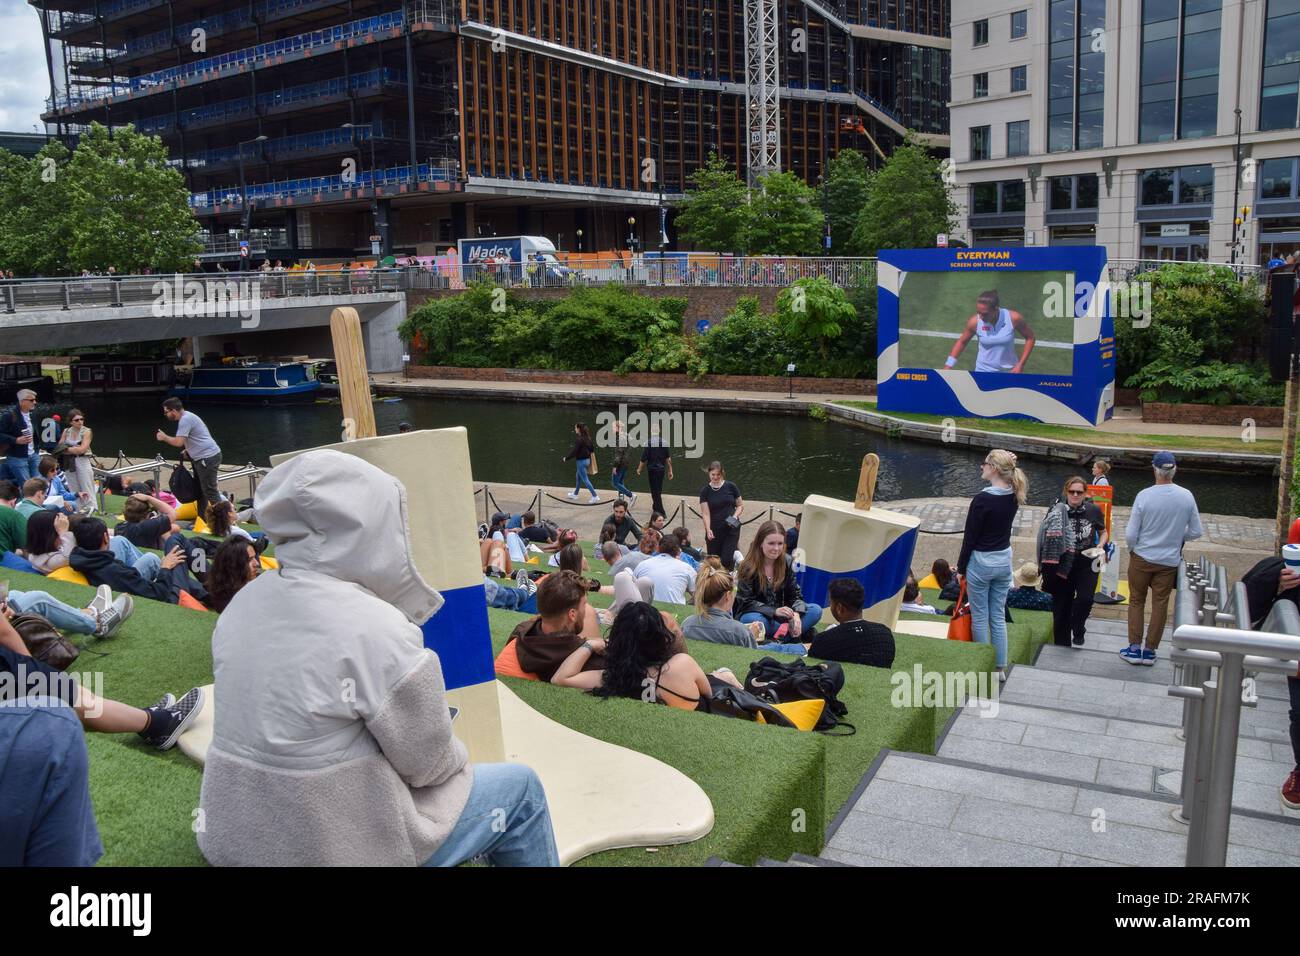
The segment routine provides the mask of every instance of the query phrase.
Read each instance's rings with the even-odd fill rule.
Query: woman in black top
[[[734,570],[735,556],[740,536],[740,516],[743,512],[744,504],[739,487],[727,480],[720,462],[714,461],[708,467],[709,480],[701,490],[699,498],[705,532],[707,554],[719,557],[727,571]]]
[[[562,459],[566,462],[571,459],[576,459],[576,473],[575,488],[573,492],[568,493],[567,497],[576,500],[579,496],[580,488],[585,485],[590,494],[590,503],[599,503],[599,497],[590,480],[588,470],[594,447],[585,423],[580,422],[575,424],[574,448]]]
[[[1055,646],[1083,646],[1085,639],[1086,622],[1092,607],[1100,562],[1084,552],[1095,547],[1104,548],[1108,538],[1101,509],[1087,499],[1087,484],[1081,476],[1071,476],[1065,484],[1062,497],[1046,514],[1039,536],[1039,565],[1044,578],[1043,588],[1053,597],[1054,641]]]
[[[1004,450],[992,450],[981,465],[981,477],[991,483],[973,497],[968,513],[957,570],[965,581],[972,614],[973,640],[994,645],[999,680],[1004,680],[1007,660],[1006,600],[1012,579],[1010,537],[1018,506],[1025,501],[1027,484],[1024,474],[1016,465],[1016,455]]]

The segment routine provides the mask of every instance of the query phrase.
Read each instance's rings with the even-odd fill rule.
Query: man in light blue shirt
[[[1177,466],[1173,453],[1161,450],[1152,457],[1155,485],[1142,490],[1136,497],[1125,530],[1125,539],[1130,552],[1128,575],[1130,598],[1128,619],[1129,645],[1119,653],[1130,664],[1154,665],[1166,620],[1169,596],[1174,586],[1184,543],[1202,537],[1203,531],[1195,499],[1190,491],[1173,483]],[[1152,610],[1143,648],[1144,613],[1148,590],[1152,591]]]

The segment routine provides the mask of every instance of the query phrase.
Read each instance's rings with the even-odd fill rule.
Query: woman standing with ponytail
[[[957,569],[965,582],[972,613],[972,628],[974,641],[993,644],[1000,681],[1004,681],[1007,658],[1006,599],[1012,580],[1011,531],[1019,505],[1025,502],[1027,482],[1014,454],[1004,450],[992,450],[981,466],[981,477],[990,484],[974,496],[968,512]]]

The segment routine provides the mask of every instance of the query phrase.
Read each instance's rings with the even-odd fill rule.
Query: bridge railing
[[[267,299],[302,296],[348,295],[441,289],[459,290],[478,280],[516,289],[562,289],[611,284],[676,287],[784,288],[801,279],[824,278],[842,288],[869,287],[877,280],[875,258],[785,257],[746,257],[691,253],[647,254],[562,254],[542,264],[526,260],[462,263],[443,257],[401,257],[393,267],[377,267],[363,262],[348,268],[334,266],[313,270],[207,272],[181,275],[86,276],[57,279],[0,280],[0,312],[121,306],[154,302],[163,294],[176,298],[175,282],[246,283],[238,289],[241,299],[254,295]],[[238,237],[209,237],[205,255],[238,252]],[[268,232],[251,236],[253,248],[273,238]],[[1255,273],[1238,265],[1238,274],[1247,282]],[[1120,265],[1111,280],[1123,279],[1127,266]],[[157,287],[160,281],[173,286],[164,294]]]

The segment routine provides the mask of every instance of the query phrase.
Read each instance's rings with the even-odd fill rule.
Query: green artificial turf
[[[535,709],[583,733],[663,759],[697,781],[713,801],[716,821],[713,831],[701,840],[681,846],[611,851],[586,859],[588,865],[699,865],[712,856],[749,864],[760,856],[784,859],[794,852],[817,853],[826,826],[850,795],[882,747],[930,754],[952,708],[894,707],[894,674],[912,675],[915,663],[928,671],[980,672],[992,670],[992,648],[897,634],[894,671],[845,664],[846,686],[841,696],[857,734],[833,737],[695,714],[629,700],[602,700],[577,691],[507,678],[508,685]],[[91,763],[91,788],[105,853],[101,865],[203,865],[194,837],[202,770],[177,751],[160,755],[131,734],[111,735],[87,734]],[[103,695],[135,706],[147,706],[167,691],[177,694],[212,680],[211,633],[217,616],[137,598],[134,617],[109,641],[78,640],[85,651],[71,669],[101,673]],[[1050,639],[1050,614],[1016,611],[1016,623],[1010,626],[1012,660],[1027,661],[1038,644]],[[765,652],[692,641],[691,653],[707,671],[727,665],[743,680],[750,664]],[[12,571],[4,575],[13,590],[44,590],[74,606],[85,606],[93,595],[93,588]],[[489,608],[494,649],[499,650],[523,615]],[[683,619],[694,610],[687,606],[659,605]],[[592,604],[607,605],[610,598],[594,594]]]

